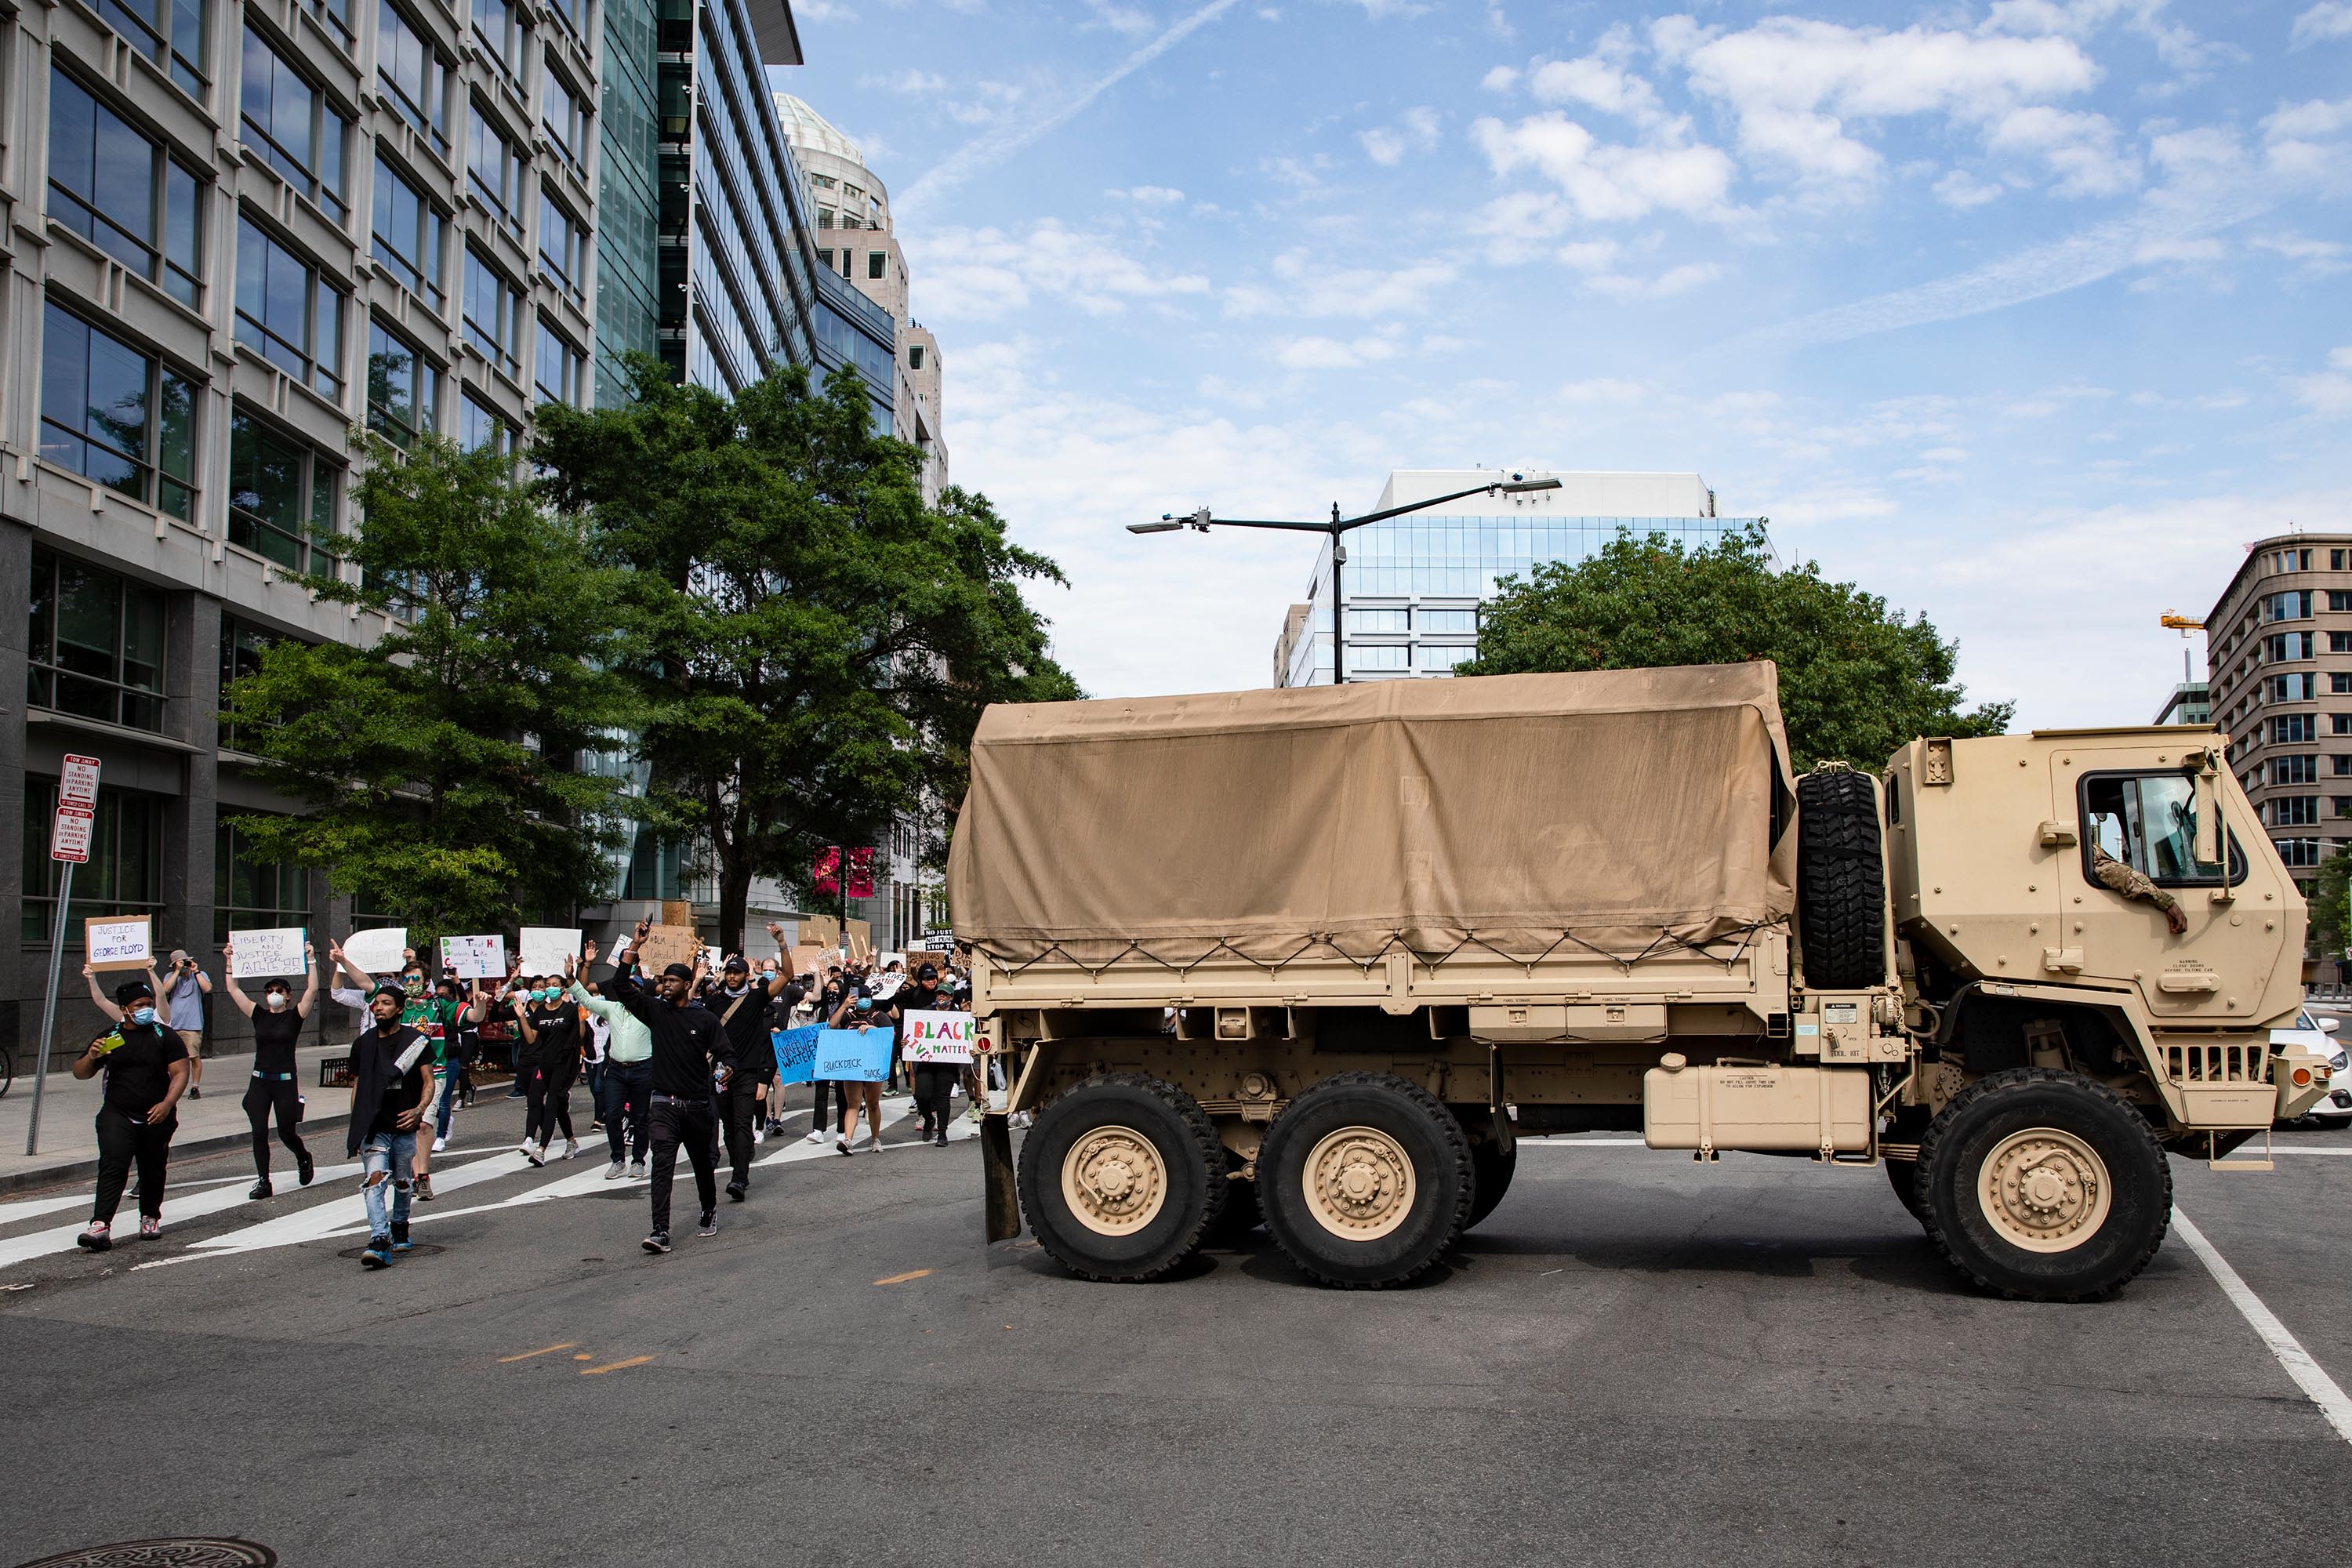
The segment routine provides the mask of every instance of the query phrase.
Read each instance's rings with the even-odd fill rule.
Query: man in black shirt
[[[669,1207],[677,1150],[683,1144],[694,1169],[701,1210],[698,1235],[717,1234],[713,1092],[726,1089],[736,1060],[733,1044],[715,1016],[694,998],[704,971],[699,961],[694,967],[677,962],[666,967],[651,993],[637,983],[632,963],[618,967],[605,994],[646,1025],[650,1039],[650,1122],[653,1143],[651,1191],[652,1229],[641,1246],[653,1255],[670,1252]],[[650,921],[638,922],[632,951],[640,949],[651,928]],[[596,950],[593,942],[583,947],[583,963],[593,963]]]
[[[726,959],[721,985],[706,1005],[717,1014],[732,1047],[736,1069],[722,1098],[724,1136],[732,1175],[726,1191],[730,1201],[742,1202],[747,1193],[753,1146],[752,1131],[776,1076],[769,1013],[772,1001],[784,993],[789,983],[780,974],[766,980],[754,980],[747,960],[739,955]],[[768,928],[782,945],[782,928],[772,921]]]
[[[110,1226],[134,1161],[138,1171],[142,1238],[158,1235],[170,1141],[176,1129],[176,1103],[189,1082],[188,1055],[182,1038],[158,1016],[152,986],[147,980],[129,980],[117,986],[114,1005],[100,1005],[118,1021],[114,1030],[93,1040],[69,1068],[74,1079],[85,1080],[105,1071],[104,1093],[96,1122],[100,1163],[91,1222],[76,1242],[89,1250],[102,1251],[111,1247]],[[83,973],[96,990],[95,969],[85,963]]]
[[[240,988],[235,967],[233,944],[223,946],[226,994],[234,1005],[251,1021],[255,1037],[255,1064],[243,1102],[249,1121],[257,1180],[248,1195],[256,1200],[272,1196],[268,1130],[274,1112],[279,1137],[296,1158],[299,1185],[308,1186],[313,1178],[314,1163],[299,1132],[303,1102],[297,1076],[297,1042],[318,996],[320,975],[315,952],[305,942],[308,984],[299,1002],[292,997],[289,981],[273,975],[264,982],[264,996],[260,1006]]]
[[[347,1155],[363,1158],[363,1194],[372,1235],[360,1260],[365,1268],[385,1268],[392,1253],[410,1250],[408,1218],[417,1134],[433,1087],[425,1035],[400,1021],[408,999],[401,986],[388,983],[378,985],[370,996],[371,1026],[355,1040],[351,1058],[353,1087],[347,1136]],[[384,1195],[387,1184],[392,1188],[389,1215]]]
[[[963,1063],[940,1061],[924,1061],[909,1064],[914,1096],[922,1119],[918,1142],[934,1142],[939,1146],[946,1146],[953,1087],[963,1072]],[[939,973],[935,965],[927,962],[919,966],[914,984],[901,987],[882,1005],[889,1016],[898,1037],[899,1051],[904,1051],[906,1015],[911,1012],[944,1010],[946,1005],[940,994]]]

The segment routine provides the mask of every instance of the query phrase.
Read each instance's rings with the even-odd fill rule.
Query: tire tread
[[[1810,987],[1840,989],[1875,985],[1885,979],[1884,853],[1875,790],[1871,777],[1858,772],[1833,771],[1808,773],[1796,784],[1799,806],[1798,924],[1805,982]]]
[[[1360,1281],[1333,1278],[1317,1268],[1312,1258],[1300,1256],[1284,1242],[1278,1226],[1266,1226],[1286,1257],[1307,1276],[1324,1287],[1343,1289],[1384,1289],[1406,1284],[1436,1266],[1454,1247],[1467,1227],[1476,1189],[1469,1141],[1458,1121],[1442,1100],[1423,1088],[1395,1074],[1370,1069],[1336,1074],[1319,1080],[1286,1108],[1286,1114],[1314,1093],[1345,1088],[1375,1088],[1402,1095],[1429,1115],[1432,1124],[1437,1127],[1459,1169],[1458,1195],[1444,1241],[1412,1269],[1389,1279]]]
[[[1162,1276],[1194,1254],[1220,1224],[1228,1185],[1223,1148],[1213,1123],[1192,1096],[1173,1085],[1142,1073],[1107,1073],[1085,1079],[1058,1098],[1066,1099],[1087,1088],[1119,1087],[1139,1090],[1160,1100],[1182,1123],[1199,1155],[1206,1195],[1202,1216],[1192,1233],[1160,1263],[1139,1267],[1106,1268],[1097,1261],[1066,1256],[1044,1228],[1031,1223],[1031,1229],[1044,1249],[1071,1273],[1091,1281],[1118,1283],[1144,1282]],[[1024,1213],[1037,1214],[1042,1142],[1033,1137],[1024,1142],[1017,1178],[1019,1199]]]

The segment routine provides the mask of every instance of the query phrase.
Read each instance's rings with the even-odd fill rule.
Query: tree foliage
[[[706,388],[674,385],[656,361],[633,361],[633,402],[595,411],[544,408],[531,454],[551,505],[592,518],[598,556],[623,574],[635,652],[628,668],[643,709],[641,745],[658,791],[689,806],[719,873],[721,942],[740,945],[751,879],[771,874],[805,889],[815,853],[825,845],[875,843],[892,816],[961,795],[969,738],[986,702],[1067,699],[1076,689],[1047,655],[1045,627],[1020,592],[1024,582],[1062,580],[1052,561],[1013,545],[986,499],[954,489],[925,506],[915,448],[874,433],[865,384],[847,370],[814,389],[804,367],[782,368],[731,400]]]
[[[307,808],[303,815],[236,816],[233,824],[257,857],[326,869],[339,891],[360,894],[420,935],[510,929],[517,910],[559,911],[604,896],[625,811],[615,780],[579,771],[577,757],[609,746],[635,716],[629,685],[612,669],[626,660],[621,613],[625,574],[592,560],[578,521],[547,510],[514,476],[512,457],[424,436],[404,451],[369,434],[353,483],[356,536],[329,541],[362,568],[361,584],[282,573],[323,600],[385,614],[388,631],[370,647],[280,641],[224,694],[222,717],[257,762],[255,776]]]
[[[2308,887],[2308,921],[2311,950],[2330,957],[2352,943],[2352,852],[2339,850],[2324,858]]]
[[[1834,757],[1874,771],[1894,750],[1919,734],[1965,736],[2002,732],[2014,710],[2011,703],[1985,704],[1963,713],[1963,689],[1955,679],[1958,644],[1942,640],[1923,615],[1907,618],[1877,595],[1822,578],[1817,563],[1773,571],[1760,525],[1692,550],[1659,532],[1639,537],[1622,530],[1596,554],[1580,562],[1541,563],[1528,581],[1507,580],[1483,614],[1476,659],[1458,668],[1464,675],[1637,668],[1769,659],[1778,666],[1780,700],[1798,769]]]

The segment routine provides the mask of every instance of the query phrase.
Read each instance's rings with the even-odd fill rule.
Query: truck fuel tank
[[[1871,1077],[1867,1068],[1725,1063],[1691,1065],[1681,1053],[1669,1053],[1643,1077],[1644,1140],[1652,1148],[1696,1150],[1704,1154],[1722,1150],[1809,1152],[1823,1154],[1867,1152],[1871,1145]]]

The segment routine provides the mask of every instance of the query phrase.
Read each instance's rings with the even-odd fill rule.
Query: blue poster
[[[824,1031],[820,1026],[810,1026],[794,1029],[772,1031],[772,1041],[778,1069],[778,1082],[783,1084],[807,1083],[814,1080],[814,1067],[820,1037]]]
[[[882,1082],[887,1078],[893,1034],[887,1026],[872,1027],[866,1030],[824,1028],[816,1048],[813,1077],[821,1080]]]

